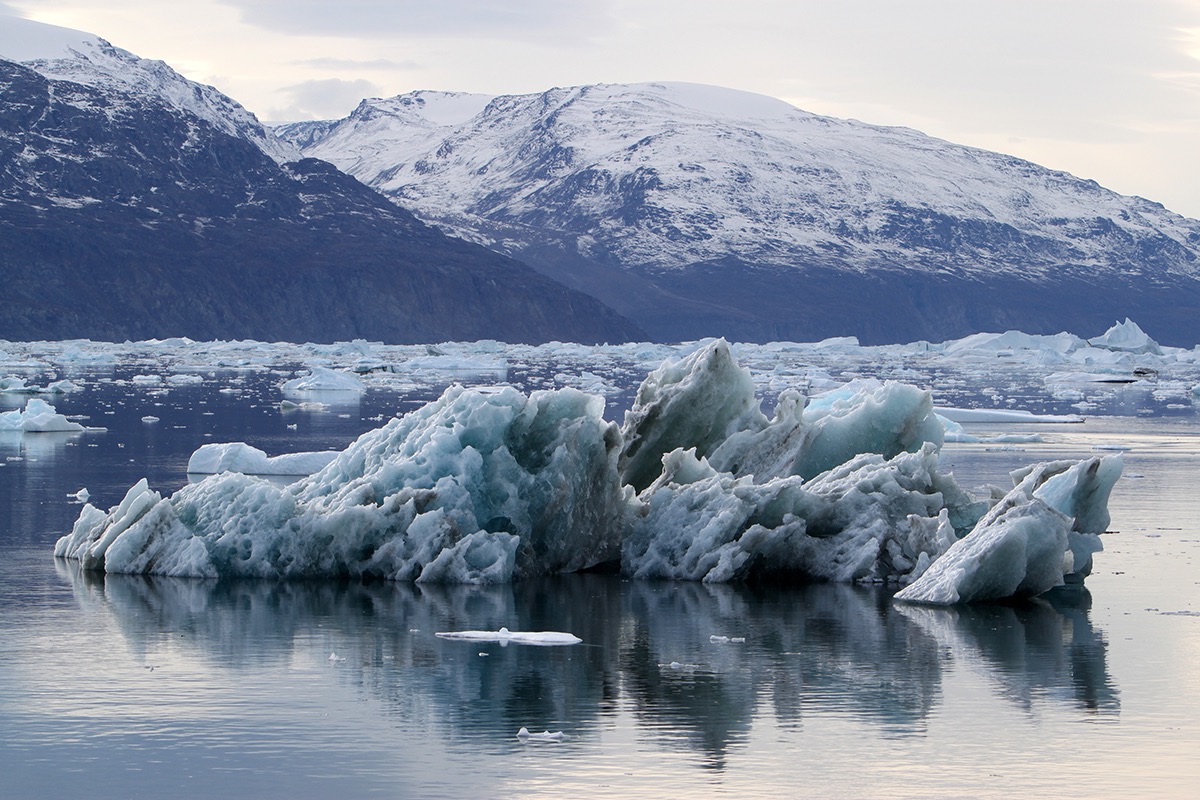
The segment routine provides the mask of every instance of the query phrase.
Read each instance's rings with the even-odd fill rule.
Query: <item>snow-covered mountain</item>
[[[752,340],[855,334],[868,341],[950,338],[978,330],[1014,327],[1037,332],[1104,329],[1116,318],[1135,315],[1162,341],[1195,342],[1200,310],[1200,224],[1141,198],[1121,196],[1096,184],[1013,157],[945,142],[914,131],[818,116],[761,95],[693,84],[653,83],[556,88],[540,94],[495,97],[426,91],[364,102],[346,119],[282,126],[278,132],[309,155],[328,160],[442,228],[516,256],[545,272],[602,298],[661,339],[717,334]]]
[[[4,290],[0,310],[0,338],[135,338],[176,336],[323,341],[363,337],[400,343],[469,339],[615,341],[644,336],[636,327],[591,297],[569,289],[504,256],[437,231],[351,177],[281,141],[238,104],[212,88],[190,82],[161,62],[143,60],[91,35],[0,16],[0,276]]]

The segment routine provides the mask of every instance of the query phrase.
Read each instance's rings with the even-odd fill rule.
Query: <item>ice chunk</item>
[[[1152,339],[1132,320],[1127,317],[1123,323],[1116,323],[1102,335],[1088,340],[1088,343],[1094,347],[1131,353],[1162,354],[1161,346]]]
[[[69,420],[63,415],[57,413],[55,407],[40,399],[32,398],[27,401],[24,409],[0,413],[0,431],[18,431],[27,433],[46,432],[77,432],[87,430],[83,425]]]
[[[365,387],[361,380],[349,373],[335,371],[324,367],[313,366],[308,375],[287,381],[281,385],[281,390],[285,393],[297,394],[310,393],[332,393],[361,394],[365,391]]]
[[[713,341],[677,362],[666,362],[645,379],[623,426],[625,442],[621,463],[622,479],[641,492],[662,472],[661,457],[677,448],[694,449],[697,457],[706,458],[718,470],[740,476],[753,475],[758,482],[789,475],[811,476],[838,465],[861,453],[877,453],[889,458],[901,452],[914,452],[927,442],[942,444],[942,426],[933,414],[930,393],[902,383],[858,380],[806,400],[798,391],[782,392],[773,419],[769,421],[760,409],[749,372],[735,364],[725,340]]]
[[[1039,464],[1013,473],[1017,485],[981,519],[973,531],[957,542],[916,581],[898,593],[896,599],[909,602],[947,605],[957,603],[1037,595],[1065,582],[1065,576],[1088,574],[1093,553],[1102,549],[1098,535],[1108,524],[1107,499],[1122,467],[1119,457],[1110,456],[1073,463],[1062,461]]]
[[[601,417],[603,400],[568,389],[525,396],[511,388],[485,394],[451,386],[439,400],[362,436],[322,471],[285,488],[238,473],[218,474],[156,502],[137,520],[85,507],[73,533],[60,540],[55,553],[110,571],[205,577],[373,575],[397,580],[499,582],[526,575],[573,571],[617,559],[627,497],[616,476],[619,431]]]
[[[1063,583],[1064,554],[1067,550],[1070,519],[1038,501],[998,506],[1002,513],[988,516],[966,537],[958,541],[918,579],[895,595],[896,599],[909,602],[942,605],[1036,595]]]
[[[720,339],[708,343],[678,362],[665,362],[642,382],[622,429],[624,444],[620,459],[622,480],[639,491],[649,486],[660,473],[662,456],[679,447],[694,448],[698,456],[706,456],[735,432],[746,430],[760,430],[768,425],[754,394],[754,385],[749,370],[736,365],[726,340]]]
[[[551,631],[532,632],[522,631],[513,632],[504,626],[497,631],[472,630],[453,632],[438,632],[434,635],[440,638],[454,640],[497,642],[503,644],[520,644],[540,646],[561,646],[581,643],[582,639],[570,633]]]
[[[78,386],[71,381],[65,379],[52,382],[44,387],[27,385],[26,380],[18,376],[8,376],[0,379],[0,393],[15,394],[60,394],[77,390]]]
[[[939,407],[934,410],[939,417],[954,422],[1040,424],[1063,423],[1084,423],[1084,418],[1077,415],[1039,415],[1023,410],[1001,409],[968,409],[944,407]]]
[[[863,454],[807,482],[796,476],[774,479],[762,484],[717,471],[692,451],[676,450],[664,458],[664,474],[638,498],[642,505],[632,516],[622,551],[622,571],[635,577],[719,581],[780,577],[837,581],[910,579],[955,542],[954,518],[968,528],[987,507],[976,503],[948,477],[937,472],[938,454],[931,444],[916,453],[904,453],[888,460],[877,454]]]
[[[189,459],[187,469],[188,474],[215,474],[228,471],[256,475],[310,475],[319,471],[333,461],[340,454],[334,451],[299,452],[269,457],[266,453],[243,442],[206,444],[195,451]]]
[[[522,727],[518,732],[517,737],[522,743],[533,742],[561,742],[565,740],[566,736],[562,731],[550,732],[547,730],[540,733],[531,733],[526,727]]]

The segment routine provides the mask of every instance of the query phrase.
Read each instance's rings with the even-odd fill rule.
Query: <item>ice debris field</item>
[[[352,576],[426,582],[492,583],[603,567],[637,578],[716,581],[775,580],[875,581],[897,584],[901,601],[942,604],[1035,595],[1087,575],[1109,520],[1106,502],[1122,468],[1119,455],[1040,463],[1012,473],[1012,485],[971,494],[938,466],[943,441],[989,441],[965,433],[959,421],[1078,422],[1082,417],[992,409],[934,408],[932,393],[906,382],[825,372],[814,363],[889,364],[896,377],[950,382],[946,369],[995,371],[1010,363],[1042,373],[1052,394],[1084,391],[1050,382],[1067,373],[1073,381],[1122,384],[1148,381],[1182,406],[1196,396],[1200,351],[1160,347],[1129,320],[1090,341],[1072,335],[980,334],[955,342],[863,348],[851,339],[734,347],[720,340],[681,345],[517,346],[489,342],[401,348],[359,342],[331,345],[165,342],[0,344],[0,367],[110,363],[132,352],[173,375],[151,379],[164,392],[187,372],[211,367],[261,369],[291,359],[308,367],[305,377],[280,385],[295,407],[404,382],[481,373],[494,380],[548,352],[594,365],[596,370],[542,375],[551,388],[528,391],[492,384],[469,389],[452,382],[439,399],[362,435],[342,452],[269,455],[244,443],[209,445],[194,453],[188,471],[213,474],[164,498],[143,480],[108,512],[88,504],[54,552],[89,569],[202,578]],[[604,419],[605,399],[622,382],[614,363],[631,370],[656,359],[661,362],[641,383],[621,424]],[[283,487],[253,473],[304,475]],[[998,441],[1036,441],[1037,434],[1022,433]],[[769,417],[758,396],[775,400]]]

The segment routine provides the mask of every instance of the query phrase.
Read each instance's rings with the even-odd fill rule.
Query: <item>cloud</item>
[[[378,95],[381,89],[373,82],[362,79],[352,80],[330,78],[307,81],[284,87],[278,91],[287,98],[287,105],[269,112],[270,121],[290,121],[339,118],[347,114],[364,98]]]
[[[606,24],[609,0],[575,4],[561,0],[438,0],[343,0],[335,5],[323,0],[221,0],[227,5],[240,11],[245,22],[268,30],[312,36],[345,36],[379,38],[407,36],[479,37],[529,41],[551,36],[557,42],[563,38],[586,39]]]
[[[422,69],[424,65],[412,60],[401,61],[388,59],[355,59],[324,57],[319,57],[292,61],[294,65],[312,67],[318,69],[351,71],[364,70],[404,70],[408,71]]]

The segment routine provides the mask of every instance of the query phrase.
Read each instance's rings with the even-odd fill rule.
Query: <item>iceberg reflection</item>
[[[1039,599],[1020,606],[986,605],[947,609],[893,605],[885,588],[822,584],[796,588],[620,580],[618,576],[585,574],[485,587],[356,582],[204,581],[97,573],[58,561],[84,611],[109,618],[132,653],[161,658],[165,646],[200,670],[237,673],[306,663],[319,677],[361,694],[397,725],[441,737],[449,750],[510,741],[519,728],[566,730],[574,746],[586,746],[626,714],[648,746],[696,753],[704,766],[719,770],[744,746],[754,725],[802,728],[807,719],[837,717],[868,725],[890,738],[922,735],[932,712],[947,702],[942,689],[952,667],[966,664],[981,673],[996,695],[1025,709],[1048,707],[1089,715],[1118,713],[1120,697],[1108,669],[1105,635],[1090,623],[1085,593],[1071,602]],[[568,630],[584,642],[569,648],[512,647],[437,639],[438,630]]]

